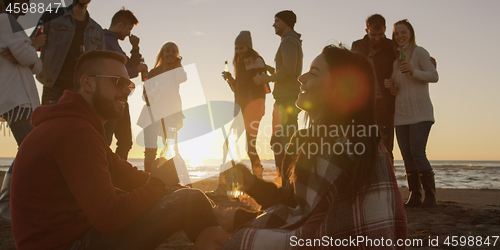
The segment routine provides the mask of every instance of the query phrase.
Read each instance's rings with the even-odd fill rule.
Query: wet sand
[[[408,225],[408,239],[412,240],[417,244],[420,239],[424,247],[407,247],[407,249],[500,249],[500,238],[494,238],[500,236],[500,190],[442,189],[437,189],[437,195],[439,207],[427,209],[410,208],[406,209]],[[194,245],[181,232],[173,236],[157,249],[170,249],[181,250],[194,249]],[[5,250],[15,249],[9,223],[0,221],[0,249]],[[204,191],[216,189],[217,180],[204,180],[193,184],[193,186]],[[226,201],[219,201],[218,204],[229,206],[236,205],[244,205],[241,203]],[[406,199],[408,193],[407,188],[401,187],[402,199]],[[438,246],[429,246],[429,240],[435,244],[437,238]],[[457,246],[452,246],[453,235],[457,241]],[[485,240],[489,235],[490,245],[485,245]],[[4,173],[0,171],[0,183],[3,178]],[[478,236],[482,237],[481,246],[479,246]],[[470,236],[474,236],[474,241],[468,241]],[[449,245],[444,244],[448,236]],[[465,243],[460,247],[461,241]],[[494,247],[495,239],[498,239]]]

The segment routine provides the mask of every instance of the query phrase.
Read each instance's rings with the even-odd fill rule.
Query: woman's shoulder
[[[424,48],[420,46],[416,46],[413,53],[418,56],[430,56],[429,52]]]
[[[163,73],[161,67],[159,66],[157,67],[156,67],[150,70],[148,74],[149,79],[150,78],[154,78],[153,77],[158,75],[162,73]]]

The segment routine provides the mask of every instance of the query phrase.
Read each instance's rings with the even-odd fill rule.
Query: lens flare
[[[370,91],[370,85],[368,80],[362,71],[352,66],[343,66],[332,71],[333,85],[336,90],[334,92],[334,98],[332,98],[333,108],[343,113],[352,113],[362,108],[368,100]]]

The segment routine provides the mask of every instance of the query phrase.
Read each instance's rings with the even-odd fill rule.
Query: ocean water
[[[465,189],[500,189],[500,161],[431,161],[435,174],[437,188]],[[204,160],[201,166],[191,166],[188,159],[186,162],[190,175],[191,180],[194,182],[206,179],[218,179],[218,177],[221,160]],[[262,162],[264,169],[264,179],[271,180],[275,178],[275,165],[273,160],[263,160]],[[395,173],[399,186],[407,186],[406,180],[404,174],[404,166],[402,161],[395,161]],[[7,171],[8,167],[13,159],[11,158],[0,158],[0,171]],[[140,169],[143,169],[143,159],[129,159],[129,162]],[[250,167],[250,162],[244,159],[243,163]]]

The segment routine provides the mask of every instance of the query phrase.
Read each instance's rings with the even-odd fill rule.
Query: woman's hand
[[[393,87],[394,87],[392,79],[385,79],[384,82],[384,86],[385,88],[389,88],[389,89]]]
[[[233,78],[230,72],[223,71],[222,74],[223,79],[227,81],[231,81],[232,78],[233,80]]]
[[[397,95],[399,90],[394,85],[394,83],[392,79],[385,79],[384,82],[384,87],[389,89],[391,94],[395,96],[396,95]]]
[[[223,208],[219,206],[216,206],[213,210],[213,212],[218,221],[219,225],[228,233],[232,233],[234,229],[234,220],[236,209],[235,207]]]
[[[32,38],[32,46],[37,49],[42,48],[46,43],[46,41],[47,35],[43,34]]]
[[[403,73],[410,73],[410,76],[412,76],[414,72],[413,68],[412,68],[411,64],[405,61],[406,62],[402,62],[400,66],[400,71]]]

